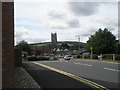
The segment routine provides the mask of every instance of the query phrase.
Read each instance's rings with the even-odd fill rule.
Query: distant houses
[[[63,55],[69,54],[74,55],[81,54],[87,51],[83,48],[82,49],[81,47],[79,52],[77,48],[73,46],[69,46],[69,48],[66,48],[61,45],[63,44],[59,45],[56,45],[56,47],[53,47],[50,43],[49,45],[41,46],[34,46],[36,45],[31,46],[31,51],[32,55],[44,55],[45,53],[49,55],[49,54],[53,54],[58,55],[58,54]]]
[[[73,54],[71,55],[76,54],[80,54],[85,52],[87,51],[83,48],[79,48],[81,49],[78,51],[78,47],[77,46],[78,42],[75,43],[75,44],[71,42],[73,44],[70,44],[70,42],[61,42],[61,43],[57,41],[57,33],[51,33],[51,42],[46,44],[42,44],[36,45],[38,44],[31,45],[31,51],[32,55],[42,55],[47,54],[48,55],[52,54],[56,55],[60,55]]]

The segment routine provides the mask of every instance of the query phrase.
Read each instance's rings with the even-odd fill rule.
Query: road
[[[119,66],[118,68],[119,64],[108,63],[102,62],[85,61],[81,61],[71,60],[69,61],[63,60],[61,61],[36,61],[37,65],[35,63],[35,65],[39,67],[43,67],[49,69],[55,68],[52,70],[55,71],[56,69],[56,72],[62,73],[62,71],[67,72],[69,77],[73,78],[75,80],[75,77],[78,77],[76,81],[77,81],[81,82],[83,80],[79,79],[79,81],[78,78],[85,78],[83,79],[88,80],[95,83],[95,84],[99,84],[102,88],[102,86],[109,89],[114,88],[118,88],[119,85],[120,87],[120,82],[119,84],[120,78],[118,78],[118,76],[120,73]],[[83,82],[89,86],[92,86],[93,88],[93,84],[89,84],[88,81],[86,82],[87,81]],[[76,75],[73,77],[72,75]],[[33,65],[33,62],[29,62],[32,63]],[[80,83],[76,82],[78,83],[76,85]],[[78,88],[80,87],[78,86],[77,86]],[[72,74],[71,76],[70,74],[71,74]],[[41,65],[38,65],[39,64]],[[41,66],[42,65],[44,66]]]

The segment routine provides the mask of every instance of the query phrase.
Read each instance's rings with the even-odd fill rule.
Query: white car
[[[70,55],[67,55],[63,58],[66,60],[70,60],[74,58]]]

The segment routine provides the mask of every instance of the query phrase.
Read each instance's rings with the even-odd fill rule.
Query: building
[[[51,33],[51,44],[54,49],[57,45],[57,34],[55,33]]]
[[[13,2],[1,2],[1,0],[0,0],[0,44],[1,44],[0,47],[0,59],[1,57],[0,61],[1,59],[0,66],[0,83],[3,83],[1,84],[3,85],[0,84],[0,90],[2,86],[2,90],[3,89],[6,89],[4,88],[8,89],[11,88],[11,89],[16,87],[15,78],[15,56],[14,43],[14,1],[13,0],[10,1],[13,1]],[[2,0],[3,1],[5,0]]]

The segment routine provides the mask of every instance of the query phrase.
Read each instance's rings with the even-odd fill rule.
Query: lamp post
[[[78,49],[80,53],[80,35],[76,35],[77,38],[78,36]]]

